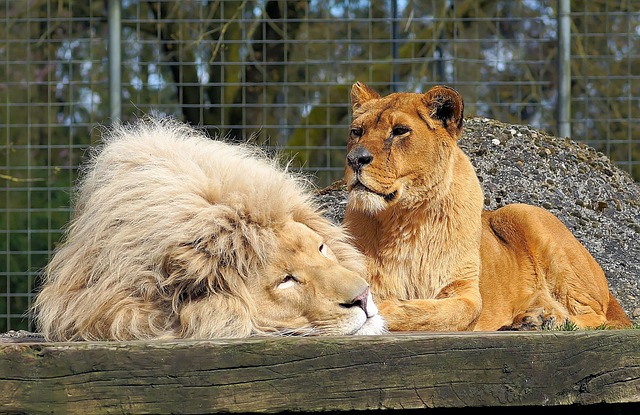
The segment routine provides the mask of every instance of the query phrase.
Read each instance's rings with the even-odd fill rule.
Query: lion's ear
[[[421,115],[440,122],[445,129],[454,137],[458,137],[462,131],[464,112],[464,103],[460,94],[452,88],[440,85],[441,86],[435,86],[425,93],[422,99],[426,108],[426,114]]]
[[[365,84],[359,81],[352,85],[351,92],[351,99],[352,109],[356,110],[362,106],[366,102],[370,100],[380,98],[380,95],[374,90]]]

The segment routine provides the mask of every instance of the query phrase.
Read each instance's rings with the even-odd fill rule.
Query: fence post
[[[398,24],[398,9],[397,0],[391,0],[392,32],[392,63],[391,67],[392,69],[391,92],[397,92],[398,88],[398,76],[397,72],[398,52],[398,32],[397,28]]]
[[[558,33],[557,37],[558,45],[558,69],[559,79],[557,101],[557,128],[559,137],[571,137],[571,41],[570,0],[558,0],[558,11],[557,15],[558,25]]]
[[[120,120],[121,116],[121,93],[122,89],[121,84],[121,0],[108,0],[108,28],[109,36],[108,40],[109,70],[109,90],[110,116],[112,122]]]

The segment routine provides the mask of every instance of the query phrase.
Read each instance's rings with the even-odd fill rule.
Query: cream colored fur
[[[391,330],[469,330],[536,329],[555,326],[568,320],[580,327],[626,327],[631,323],[609,291],[604,272],[588,252],[556,217],[541,208],[520,204],[510,205],[492,212],[483,211],[483,193],[470,160],[457,145],[463,126],[463,100],[457,92],[445,86],[437,86],[425,93],[396,93],[383,97],[361,82],[352,87],[353,120],[350,129],[345,179],[350,193],[344,221],[360,250],[367,256],[370,281],[375,298]]]
[[[383,323],[368,292],[362,256],[351,246],[344,232],[324,218],[313,204],[307,183],[280,168],[277,161],[249,146],[233,145],[209,138],[194,129],[176,121],[149,118],[129,126],[117,126],[106,133],[103,145],[93,151],[83,168],[74,201],[75,211],[64,238],[45,270],[43,288],[37,297],[34,309],[39,329],[48,340],[239,337],[270,334],[377,334],[383,332]]]

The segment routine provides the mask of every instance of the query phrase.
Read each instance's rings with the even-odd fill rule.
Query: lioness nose
[[[360,170],[364,166],[372,162],[373,156],[366,147],[360,145],[355,147],[348,153],[347,158],[348,163],[351,168],[356,171]]]
[[[359,295],[353,299],[350,303],[345,303],[340,305],[347,308],[354,307],[358,307],[362,309],[368,317],[370,317],[367,312],[367,303],[369,295],[369,288],[367,287],[364,292]]]

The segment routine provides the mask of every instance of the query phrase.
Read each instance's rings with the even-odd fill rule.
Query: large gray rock
[[[528,126],[512,125],[485,118],[466,119],[463,136],[458,144],[470,156],[484,190],[486,209],[495,209],[510,203],[527,203],[544,207],[559,217],[598,261],[606,273],[610,287],[626,312],[636,323],[640,322],[640,186],[625,172],[616,167],[606,156],[585,145],[571,140],[554,137]],[[318,198],[328,217],[337,223],[341,223],[346,202],[346,192],[343,186],[338,184],[318,191]]]

